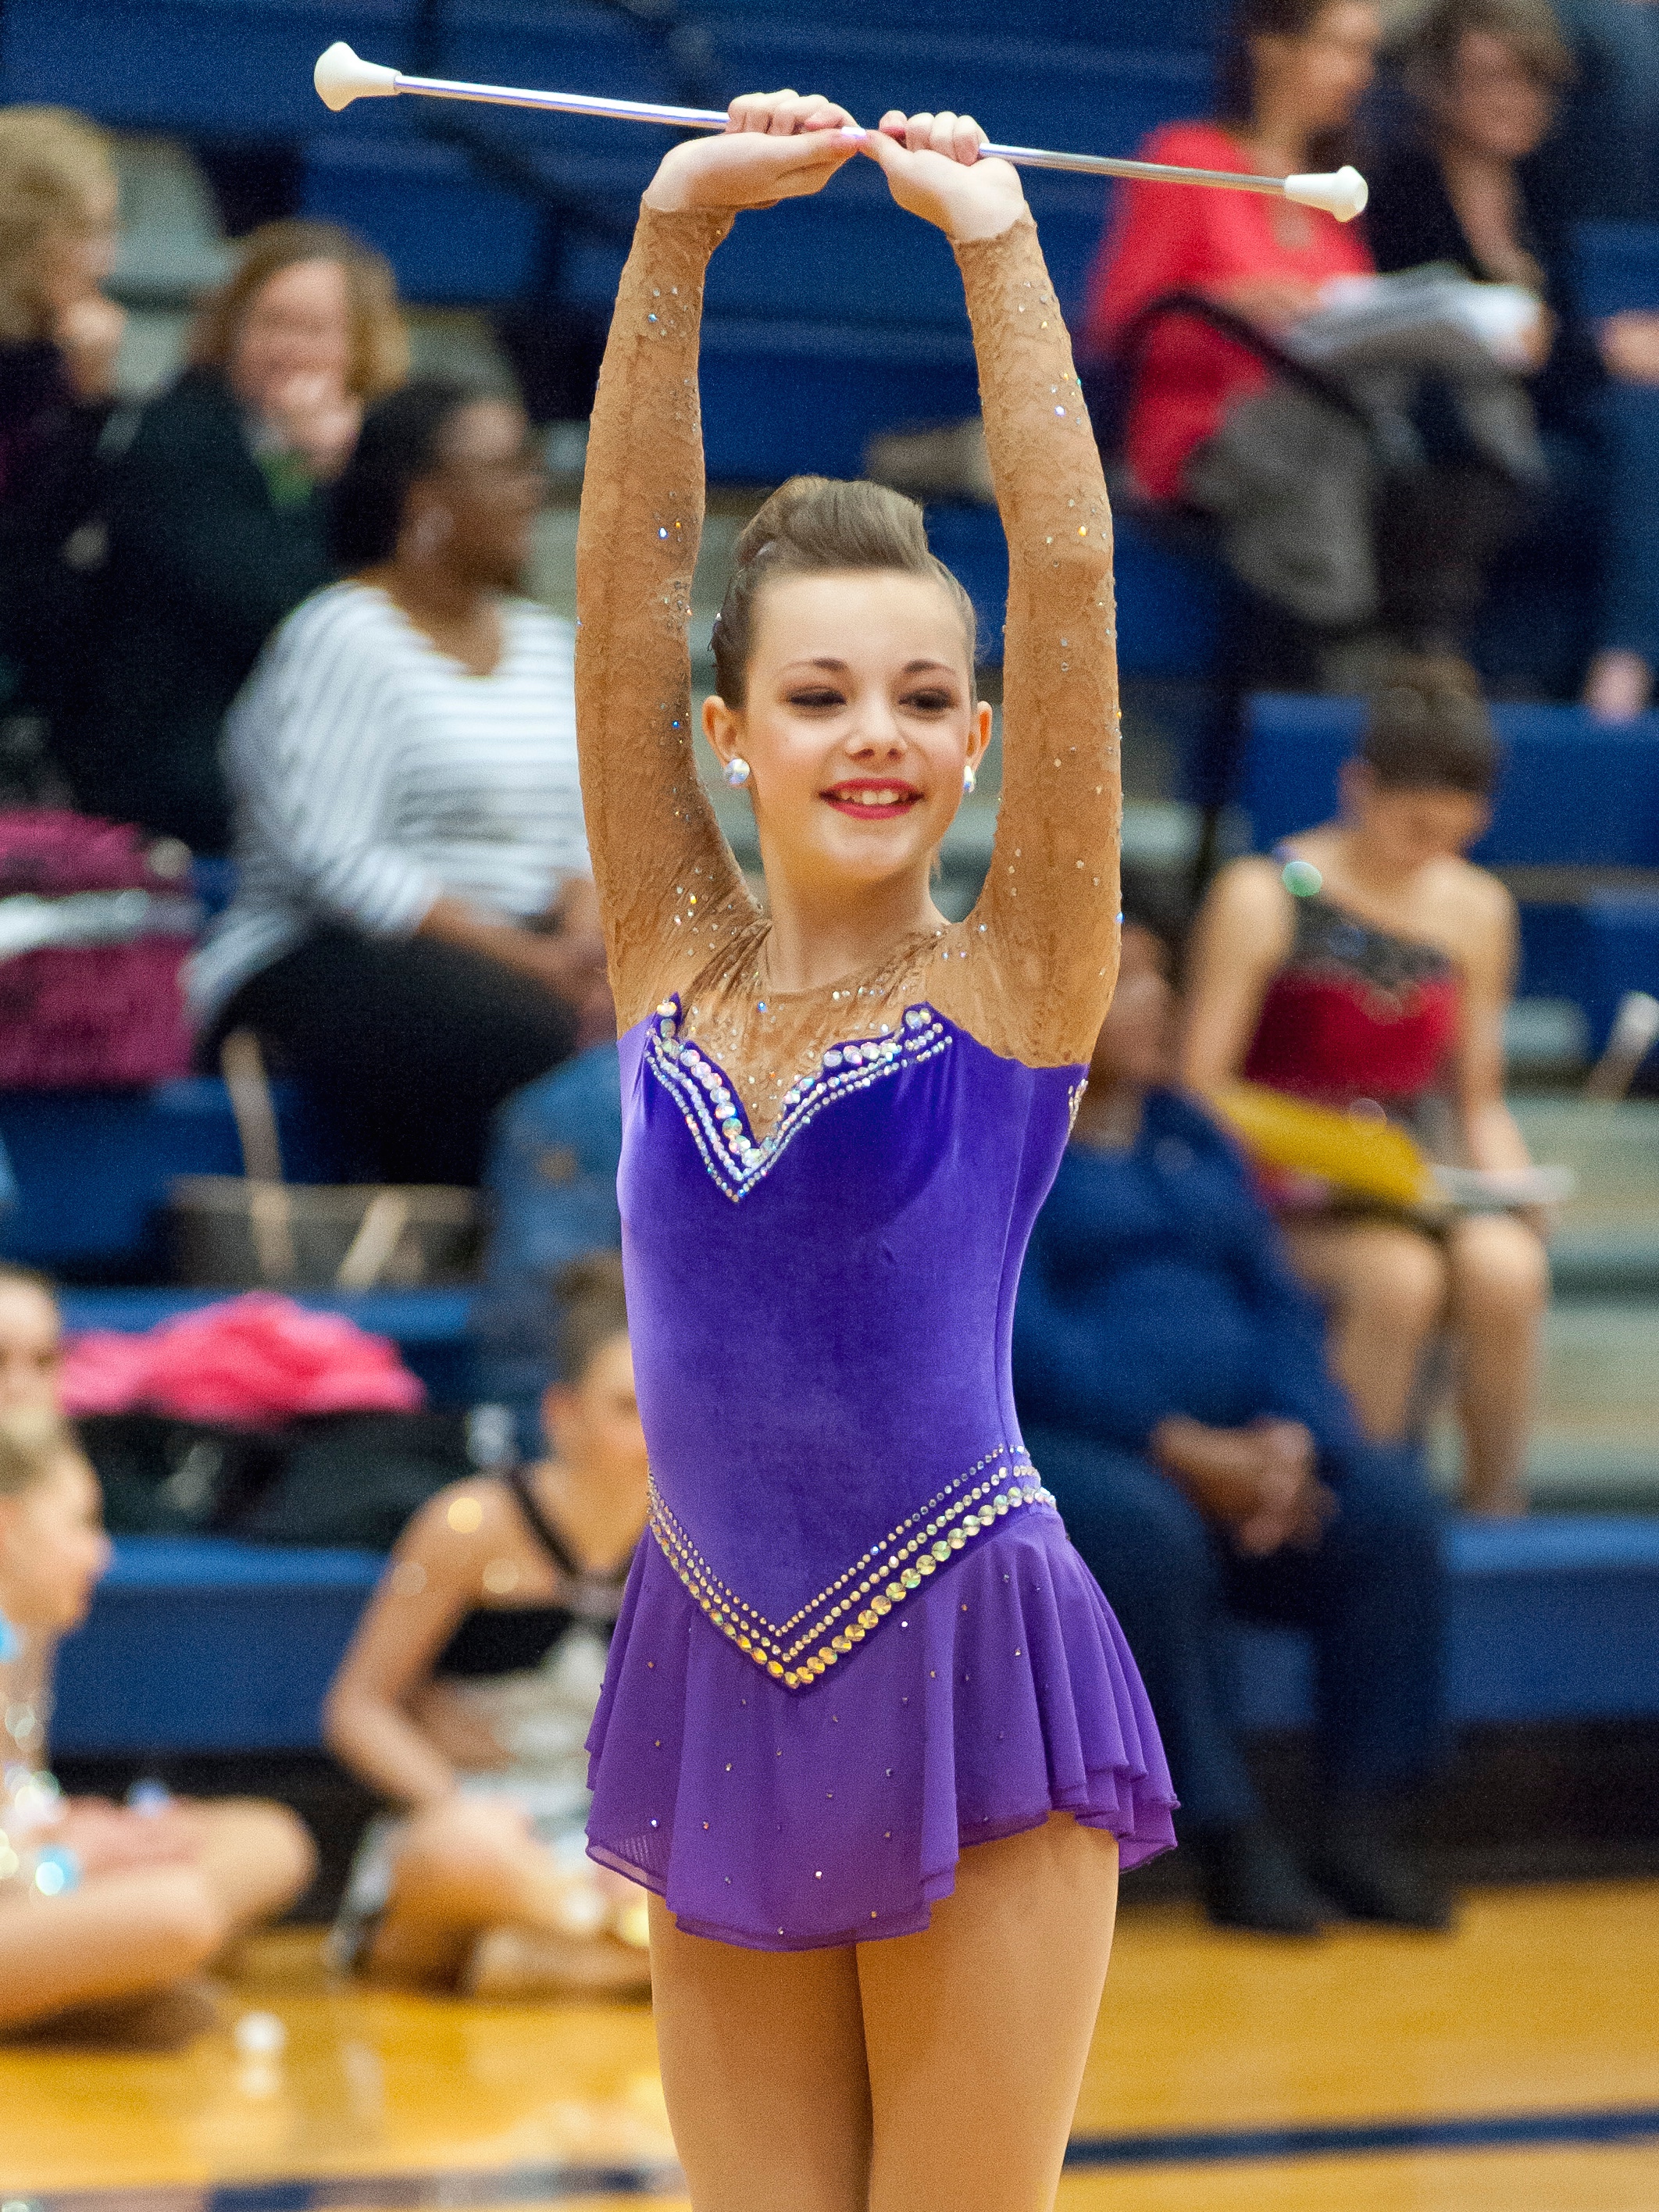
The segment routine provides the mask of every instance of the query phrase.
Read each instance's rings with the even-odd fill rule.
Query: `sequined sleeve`
[[[729,216],[703,211],[664,212],[644,207],[621,282],[592,419],[578,538],[577,719],[584,810],[620,1028],[628,1028],[706,960],[714,934],[753,907],[700,782],[695,761],[688,636],[691,586],[703,517],[703,467],[696,377],[705,264],[731,225]]]
[[[1004,670],[1002,799],[990,871],[974,914],[950,932],[929,984],[932,1000],[995,1050],[1034,1066],[1086,1062],[1111,994],[1116,969],[1121,793],[1110,516],[1099,458],[1075,372],[1066,330],[1029,215],[1006,233],[957,248],[975,339],[987,441],[1011,562]]]

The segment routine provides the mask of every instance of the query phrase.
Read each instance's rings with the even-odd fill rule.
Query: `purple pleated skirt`
[[[962,1848],[1040,1826],[1057,1809],[1115,1835],[1125,1869],[1172,1845],[1174,1796],[1149,1704],[1116,1620],[1052,1508],[1034,1505],[950,1563],[834,1670],[805,1692],[783,1689],[710,1626],[650,1536],[635,1556],[592,1732],[589,1854],[662,1896],[682,1929],[749,1948],[783,1951],[842,1945],[924,1929],[933,1901],[951,1893]]]

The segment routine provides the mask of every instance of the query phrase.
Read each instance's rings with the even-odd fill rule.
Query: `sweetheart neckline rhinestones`
[[[700,1044],[681,1034],[681,1000],[677,994],[659,1004],[651,1018],[646,1048],[646,1062],[677,1103],[714,1182],[735,1203],[763,1180],[799,1133],[832,1100],[938,1056],[952,1042],[952,1031],[941,1016],[924,1000],[902,1008],[897,1028],[882,1035],[844,1040],[825,1048],[817,1069],[790,1085],[777,1120],[763,1137],[756,1138],[745,1108],[727,1073]]]

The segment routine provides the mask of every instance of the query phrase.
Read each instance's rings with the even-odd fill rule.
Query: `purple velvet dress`
[[[767,932],[702,795],[691,759],[684,629],[701,494],[694,380],[702,267],[726,227],[719,217],[646,214],[619,296],[590,445],[579,564],[578,702],[586,811],[621,1019],[623,1144],[619,1183],[635,1373],[653,1472],[651,1534],[635,1559],[591,1735],[591,1854],[662,1895],[683,1929],[757,1949],[840,1946],[923,1929],[965,1846],[1041,1825],[1057,1809],[1116,1836],[1127,1867],[1170,1844],[1173,1794],[1148,1703],[1120,1632],[1022,1446],[1010,1382],[1014,1294],[1031,1224],[1057,1170],[1113,969],[1117,799],[1109,515],[1060,316],[1030,225],[959,252],[981,352],[987,427],[1012,544],[1002,810],[988,889],[966,922],[921,930],[875,972],[811,993],[768,992]]]
[[[595,1726],[592,1852],[664,1895],[683,1929],[757,1948],[801,1948],[914,1931],[951,1886],[959,1847],[1041,1824],[1057,1808],[1117,1835],[1126,1868],[1170,1844],[1170,1790],[1150,1710],[1118,1628],[1021,1446],[1010,1378],[1010,1332],[1018,1273],[1031,1224],[1059,1165],[1080,1072],[1003,1060],[921,1004],[890,1033],[831,1050],[768,1140],[757,1144],[716,1064],[679,1036],[672,1000],[623,1043],[624,1145],[619,1182],[637,1376],[653,1468],[653,1531],[631,1577]]]

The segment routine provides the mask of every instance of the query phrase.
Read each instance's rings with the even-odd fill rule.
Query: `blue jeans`
[[[1127,1636],[1154,1709],[1186,1821],[1197,1829],[1247,1821],[1260,1809],[1234,1719],[1225,1625],[1230,1615],[1296,1626],[1310,1634],[1315,1657],[1316,1758],[1328,1802],[1362,1802],[1407,1788],[1433,1771],[1443,1748],[1443,1583],[1439,1507],[1408,1454],[1364,1447],[1328,1474],[1341,1509],[1315,1551],[1286,1548],[1263,1561],[1241,1559],[1151,1462],[1072,1434],[1026,1431],[1030,1455],[1058,1500],[1072,1540],[1097,1578]]]

